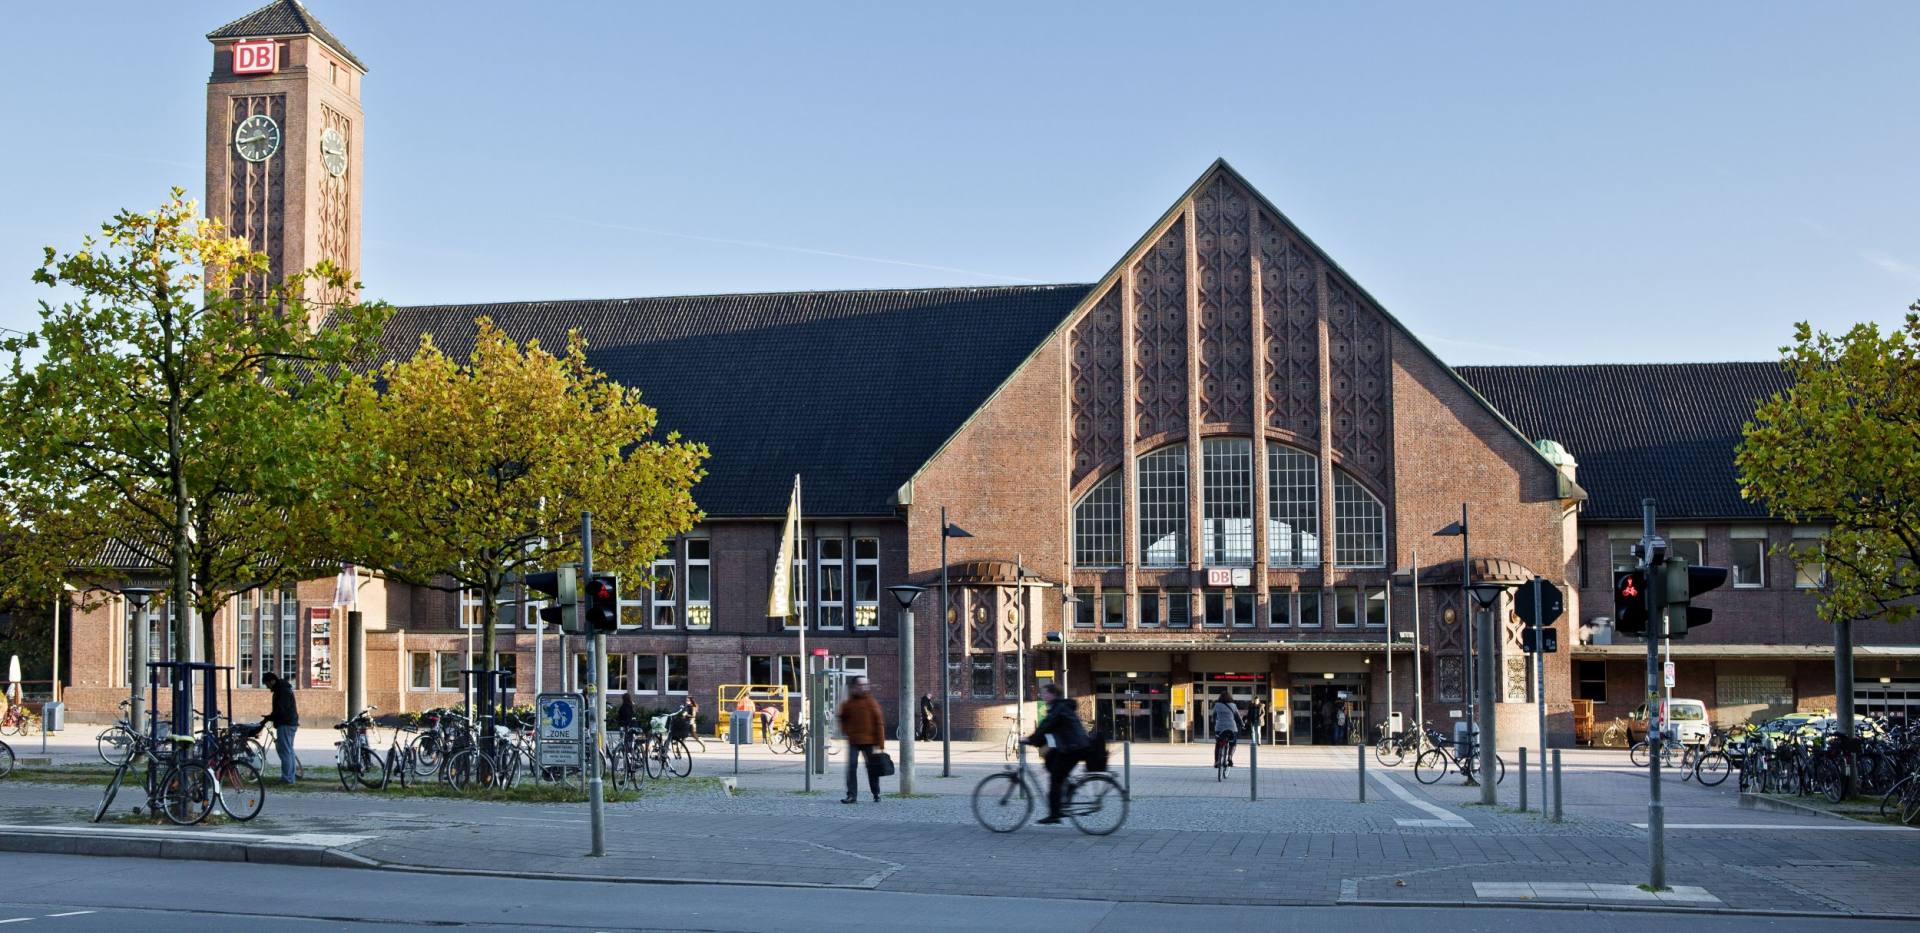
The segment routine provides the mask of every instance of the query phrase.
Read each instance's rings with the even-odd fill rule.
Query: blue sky
[[[646,3],[313,1],[308,7],[368,63],[363,271],[369,294],[402,304],[772,290],[1089,281],[1098,278],[1215,156],[1226,157],[1407,325],[1452,363],[1770,359],[1801,318],[1832,330],[1862,320],[1897,321],[1920,292],[1920,116],[1911,64],[1920,3],[1498,4]],[[0,327],[31,327],[41,292],[27,280],[45,244],[69,246],[118,207],[152,208],[173,184],[200,191],[208,31],[252,9],[249,0],[37,4],[9,12],[0,40],[0,176],[14,181],[0,219]]]

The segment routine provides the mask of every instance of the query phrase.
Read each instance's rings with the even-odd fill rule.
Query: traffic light
[[[530,574],[525,577],[525,582],[529,590],[551,597],[550,604],[539,610],[540,619],[545,623],[554,624],[566,631],[568,611],[573,609],[577,601],[577,571],[569,565],[556,572],[543,572]]]
[[[1712,609],[1689,605],[1691,598],[1724,585],[1728,578],[1728,571],[1725,567],[1704,566],[1691,566],[1682,558],[1669,558],[1665,572],[1669,637],[1684,637],[1689,629],[1707,624],[1712,620]]]
[[[1647,628],[1647,579],[1645,570],[1616,571],[1614,575],[1614,619],[1616,632],[1629,635],[1645,635]]]
[[[611,633],[617,631],[619,619],[619,583],[617,575],[595,574],[589,578],[583,589],[584,624],[586,633]]]

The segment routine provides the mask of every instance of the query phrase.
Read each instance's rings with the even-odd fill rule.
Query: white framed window
[[[607,658],[607,678],[606,693],[628,693],[630,689],[629,665],[630,661],[629,656],[617,654],[609,654]]]
[[[592,680],[591,654],[584,652],[574,653],[574,678],[573,685],[576,690],[582,690]]]
[[[1137,626],[1141,628],[1158,628],[1161,621],[1161,611],[1160,592],[1156,589],[1140,589],[1138,596],[1138,609]]]
[[[1104,478],[1085,494],[1074,508],[1074,562],[1076,567],[1093,568],[1113,568],[1122,564],[1123,494],[1119,471]]]
[[[1370,568],[1384,567],[1386,559],[1384,506],[1373,494],[1343,472],[1335,470],[1335,563],[1341,567]]]
[[[809,618],[808,587],[807,583],[811,578],[808,568],[809,556],[809,542],[803,537],[795,542],[795,550],[790,569],[790,582],[792,589],[790,600],[793,608],[792,614],[781,621],[784,629],[791,631],[797,628],[796,619],[800,625],[805,625]]]
[[[409,655],[409,689],[413,691],[431,691],[435,689],[435,678],[433,653],[428,651],[411,651]]]
[[[1389,597],[1387,589],[1383,587],[1371,587],[1363,590],[1365,602],[1365,625],[1370,628],[1384,628],[1387,624],[1389,608]]]
[[[1278,589],[1269,590],[1268,601],[1268,624],[1270,628],[1290,627],[1294,614],[1292,610],[1292,595],[1290,591]]]
[[[293,588],[280,590],[279,597],[279,641],[280,677],[295,685],[303,682],[300,675],[301,615],[300,607]],[[172,638],[172,606],[168,604],[168,638]],[[273,601],[270,593],[267,601]]]
[[[1301,590],[1297,595],[1298,610],[1295,623],[1301,628],[1321,628],[1324,619],[1322,591],[1315,589],[1311,590]]]
[[[464,629],[475,629],[481,627],[481,618],[485,610],[482,594],[476,589],[463,589],[460,593],[460,627]],[[512,629],[514,614],[510,608],[516,600],[512,594],[503,592],[496,596],[495,603],[496,612],[495,629]]]
[[[617,624],[620,630],[645,628],[648,613],[646,600],[650,594],[650,587],[636,587],[621,585]]]
[[[497,653],[495,657],[495,669],[503,672],[502,685],[503,690],[511,691],[517,689],[517,668],[518,654],[510,653]]]
[[[1075,598],[1073,623],[1076,628],[1095,628],[1097,618],[1102,610],[1096,601],[1095,589],[1091,587],[1078,587],[1074,589]]]
[[[1633,553],[1633,549],[1638,543],[1638,538],[1624,538],[1614,537],[1609,539],[1611,566],[1615,573],[1631,571],[1637,568],[1639,562]]]
[[[1695,566],[1704,564],[1706,554],[1704,530],[1699,525],[1668,528],[1666,535],[1669,545],[1669,556],[1680,558]]]
[[[664,656],[666,674],[665,682],[667,694],[686,695],[689,691],[689,671],[688,654],[668,654]]]
[[[650,654],[637,654],[632,656],[633,669],[632,688],[631,692],[642,694],[657,694],[661,688],[660,669],[660,659],[658,655]]]
[[[1255,594],[1251,591],[1242,590],[1233,592],[1232,601],[1232,626],[1236,628],[1252,628],[1255,623]]]
[[[244,688],[257,686],[257,658],[255,637],[259,622],[258,615],[260,599],[260,592],[256,590],[237,595],[232,601],[236,623],[236,647],[237,659],[235,674],[237,685]]]
[[[677,627],[679,613],[677,579],[677,566],[674,555],[677,548],[670,544],[667,556],[654,562],[651,573],[653,578],[651,600],[651,627],[655,629],[671,629]]]
[[[438,670],[438,690],[443,691],[451,691],[458,692],[463,690],[463,676],[461,672],[464,666],[464,655],[459,652],[444,651],[437,654]]]
[[[1187,564],[1187,466],[1185,445],[1174,445],[1154,451],[1139,458],[1136,468],[1139,497],[1139,545],[1144,565],[1150,567],[1179,567]]]
[[[746,659],[747,665],[747,683],[755,685],[779,685],[785,687],[788,693],[797,695],[801,682],[801,668],[799,655],[748,655]],[[774,670],[777,662],[779,670]]]
[[[707,630],[711,628],[712,618],[712,595],[711,540],[706,538],[691,538],[686,541],[687,587],[686,627],[691,630]]]
[[[1827,571],[1823,556],[1826,533],[1823,529],[1795,527],[1792,534],[1790,555],[1795,565],[1795,589],[1818,589],[1828,584]]]
[[[1166,615],[1168,627],[1174,629],[1186,629],[1191,627],[1191,613],[1190,590],[1183,588],[1169,588],[1167,592],[1167,611]]]
[[[1203,560],[1207,565],[1250,566],[1253,562],[1253,474],[1251,441],[1244,438],[1214,437],[1202,441],[1202,538]]]
[[[1362,613],[1360,602],[1360,589],[1348,587],[1340,587],[1332,590],[1335,601],[1335,628],[1354,628],[1358,626]]]
[[[853,589],[855,629],[871,631],[879,628],[878,615],[879,543],[877,538],[863,537],[854,539],[854,584]]]
[[[1124,628],[1126,623],[1125,617],[1126,597],[1124,589],[1115,588],[1102,591],[1102,627],[1110,629]]]
[[[1764,588],[1766,584],[1765,575],[1766,540],[1762,537],[1741,537],[1730,540],[1732,583],[1735,588]]]
[[[1203,627],[1218,628],[1228,625],[1227,610],[1227,593],[1219,590],[1206,590],[1203,594],[1202,604],[1203,616],[1202,621]]]
[[[1269,442],[1267,471],[1268,493],[1268,563],[1275,567],[1315,567],[1320,562],[1320,496],[1318,458],[1303,451],[1274,442]]]
[[[837,631],[845,628],[846,597],[845,588],[845,541],[840,538],[827,537],[818,539],[819,558],[817,586],[817,595],[819,603],[819,626],[820,630]]]

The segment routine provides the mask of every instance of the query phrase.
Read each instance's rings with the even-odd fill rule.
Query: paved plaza
[[[231,840],[323,853],[331,864],[533,877],[796,886],[925,894],[1085,898],[1110,901],[1242,905],[1490,904],[1593,905],[1832,914],[1913,915],[1920,901],[1906,881],[1920,864],[1920,832],[1743,802],[1732,780],[1714,789],[1666,779],[1670,893],[1649,894],[1634,887],[1646,880],[1646,777],[1618,751],[1572,750],[1564,753],[1564,821],[1516,810],[1520,775],[1512,768],[1492,809],[1454,775],[1430,786],[1415,782],[1410,766],[1382,768],[1368,756],[1365,803],[1355,749],[1261,748],[1258,801],[1250,799],[1249,748],[1226,781],[1216,781],[1206,745],[1142,745],[1132,751],[1132,798],[1126,826],[1110,837],[1086,837],[1069,826],[1030,826],[1009,835],[988,834],[972,819],[968,795],[980,778],[1006,766],[1000,745],[956,743],[952,777],[940,778],[939,745],[923,746],[916,796],[842,805],[844,755],[833,756],[807,793],[799,759],[746,747],[735,779],[731,750],[711,740],[696,760],[696,776],[733,778],[733,791],[717,783],[649,782],[647,797],[607,807],[607,858],[589,858],[585,805],[538,805],[270,789],[265,813],[250,825],[187,830],[85,825],[99,788],[31,782],[28,771],[0,786],[0,818],[15,850],[32,834],[59,834],[61,847],[88,833]],[[90,748],[49,746],[56,761],[79,761]],[[302,749],[308,764],[326,760],[320,749]]]

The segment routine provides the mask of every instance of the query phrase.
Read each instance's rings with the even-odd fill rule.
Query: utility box
[[[1397,737],[1401,734],[1404,728],[1403,713],[1399,711],[1395,711],[1389,714],[1387,725],[1389,736]]]
[[[46,732],[58,732],[64,730],[65,707],[63,702],[51,701],[44,705],[42,713],[42,729]]]

